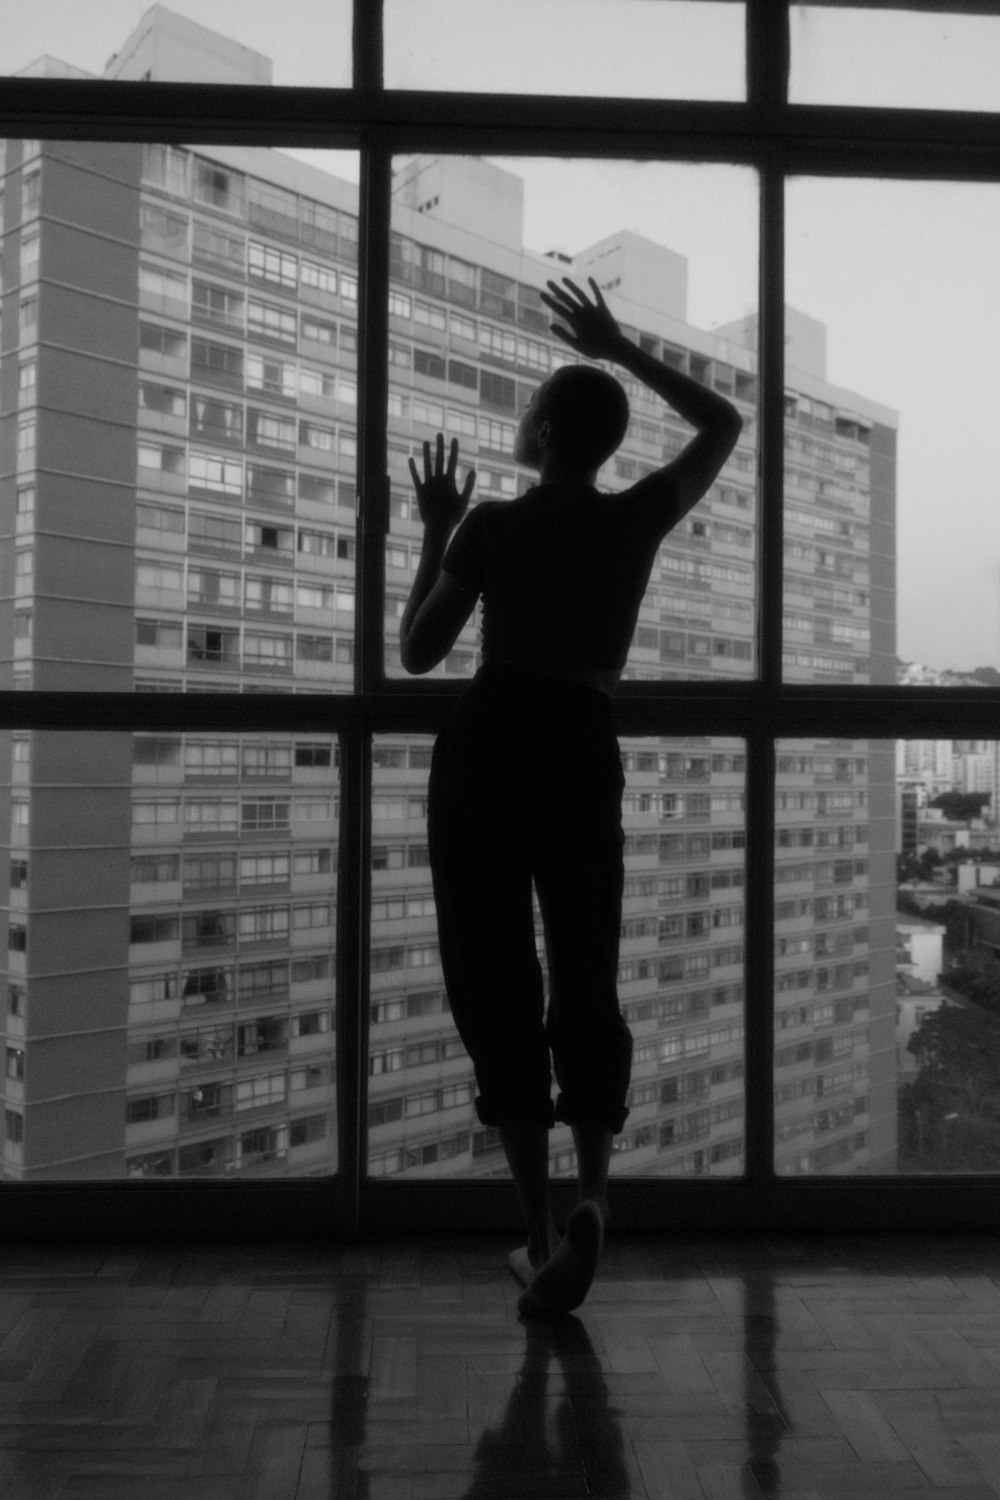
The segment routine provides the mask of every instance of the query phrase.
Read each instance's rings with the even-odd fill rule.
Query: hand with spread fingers
[[[433,468],[430,443],[425,441],[423,445],[424,474],[421,480],[413,458],[409,458],[409,467],[417,497],[419,512],[425,527],[449,532],[457,526],[466,511],[475,483],[475,471],[470,469],[460,492],[455,479],[459,451],[457,439],[451,441],[448,459],[445,466],[443,434],[438,433]]]
[[[548,291],[540,294],[543,301],[568,327],[569,331],[555,323],[549,325],[553,333],[577,352],[589,358],[617,360],[625,340],[594,279],[588,278],[594,301],[568,277],[564,277],[562,285],[554,281],[547,282]]]

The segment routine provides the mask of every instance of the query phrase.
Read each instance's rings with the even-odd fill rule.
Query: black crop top
[[[539,485],[514,502],[483,501],[468,513],[452,539],[443,560],[442,569],[483,597],[482,640],[483,662],[504,661],[551,670],[620,670],[625,662],[663,530],[661,507],[651,506],[649,492],[605,494],[587,486]]]

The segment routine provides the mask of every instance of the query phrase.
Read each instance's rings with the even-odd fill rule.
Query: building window
[[[224,230],[197,217],[194,221],[192,251],[194,259],[217,264],[232,272],[242,273],[245,256],[245,241],[243,237]]]
[[[196,201],[214,208],[235,214],[242,212],[244,200],[244,180],[242,175],[225,169],[212,162],[201,160],[196,157],[193,161],[192,184],[193,195]]]
[[[294,292],[298,284],[298,262],[296,256],[258,241],[250,240],[248,246],[248,274],[252,278],[268,281]]]
[[[228,386],[241,390],[243,381],[244,354],[242,349],[203,338],[191,337],[191,379],[206,383]]]
[[[191,305],[192,317],[196,320],[217,324],[241,331],[244,325],[245,301],[242,294],[218,285],[194,278],[191,288]]]
[[[297,660],[324,663],[331,663],[333,659],[333,638],[328,636],[307,635],[300,633],[296,636],[296,648],[295,652]]]
[[[187,349],[187,336],[177,330],[141,321],[139,327],[139,344],[140,350],[171,360],[181,360],[185,357]]]
[[[295,312],[281,307],[251,298],[248,303],[248,335],[294,346],[297,341],[297,321]]]
[[[335,347],[338,341],[338,334],[337,325],[303,315],[301,319],[301,336],[303,340]]]
[[[171,942],[176,941],[180,934],[179,918],[171,915],[132,916],[130,926],[130,941],[132,945]]]
[[[191,489],[236,498],[242,496],[243,484],[243,465],[241,460],[204,452],[191,452],[188,461],[188,481]],[[219,403],[214,409],[221,414],[223,404]]]
[[[18,315],[19,325],[19,334],[22,341],[32,338],[37,331],[38,319],[38,295],[21,296]]]
[[[257,798],[243,801],[241,812],[241,826],[244,832],[269,832],[284,831],[288,829],[290,820],[290,800],[286,798]]]
[[[303,287],[307,287],[330,296],[337,296],[338,286],[338,274],[334,269],[322,266],[307,260],[303,260],[301,266],[301,282]]]
[[[187,660],[194,665],[207,664],[234,666],[239,664],[239,631],[207,626],[193,625],[187,629]]]
[[[296,365],[276,357],[271,357],[255,353],[248,353],[246,359],[246,379],[247,387],[289,400],[295,400],[297,388]]]

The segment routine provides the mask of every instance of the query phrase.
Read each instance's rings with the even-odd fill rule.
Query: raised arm
[[[738,410],[721,395],[648,354],[624,336],[593,278],[588,278],[593,300],[567,277],[561,284],[550,281],[542,299],[567,327],[552,323],[552,333],[585,357],[615,361],[662,397],[679,416],[696,428],[696,434],[672,462],[639,481],[632,492],[646,494],[662,525],[660,534],[665,534],[705,495],[734,447],[743,423]]]

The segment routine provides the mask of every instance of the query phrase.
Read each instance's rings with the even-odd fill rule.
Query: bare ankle
[[[578,1194],[577,1205],[587,1202],[591,1202],[595,1204],[605,1225],[608,1223],[609,1211],[607,1197],[597,1192],[587,1191],[581,1188]]]

